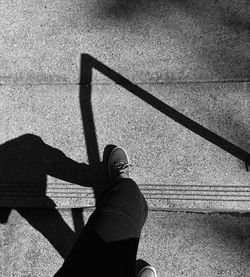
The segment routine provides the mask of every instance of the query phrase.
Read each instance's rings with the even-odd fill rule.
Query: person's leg
[[[95,212],[93,213],[88,222],[89,227],[93,229],[107,242],[109,242],[131,238],[139,238],[141,231],[146,219],[148,211],[148,207],[145,199],[134,180],[130,178],[122,178],[117,180],[105,191],[97,204]]]
[[[147,204],[137,185],[131,178],[115,178],[111,186],[106,189],[97,205],[96,210],[94,211],[75,244],[69,257],[65,262],[55,277],[68,276],[88,276],[88,274],[92,276],[107,275],[107,276],[134,277],[135,273],[135,263],[137,251],[141,230],[146,219],[147,213]]]
[[[62,267],[55,277],[68,276],[75,274],[74,276],[85,276],[85,274],[90,274],[94,277],[104,273],[108,276],[134,277],[135,271],[135,264],[137,251],[141,230],[146,219],[147,213],[147,205],[145,200],[135,182],[131,179],[120,179],[105,191],[96,209],[91,216],[76,242],[69,257],[65,261]]]

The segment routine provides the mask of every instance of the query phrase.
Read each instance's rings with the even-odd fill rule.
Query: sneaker
[[[157,277],[156,270],[146,262],[142,260],[137,260],[136,263],[136,277]]]
[[[109,158],[108,165],[109,175],[112,180],[114,180],[118,178],[129,178],[129,168],[130,166],[128,156],[126,152],[123,148],[119,147],[115,147],[112,151]]]

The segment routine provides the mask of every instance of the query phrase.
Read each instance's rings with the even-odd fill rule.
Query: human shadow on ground
[[[0,188],[1,196],[0,200],[2,208],[0,210],[0,223],[6,223],[13,208],[36,229],[43,234],[63,258],[66,258],[69,251],[78,234],[84,225],[81,209],[72,209],[73,222],[75,231],[72,231],[70,227],[66,224],[60,213],[55,208],[55,202],[46,196],[47,182],[47,175],[72,183],[87,187],[95,186],[99,187],[99,191],[103,190],[108,179],[103,162],[93,166],[83,163],[79,163],[69,158],[61,151],[48,145],[38,136],[31,134],[24,134],[24,135],[6,142],[0,146]],[[104,153],[104,161],[109,150],[111,146],[106,146]],[[32,203],[26,202],[32,199]],[[43,208],[53,208],[48,210]],[[31,206],[32,209],[26,208]]]

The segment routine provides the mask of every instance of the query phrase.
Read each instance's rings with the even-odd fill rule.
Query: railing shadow
[[[79,88],[79,97],[83,126],[88,157],[89,163],[93,168],[99,168],[99,167],[103,168],[103,173],[102,177],[105,181],[108,180],[107,171],[104,167],[105,165],[105,161],[102,163],[100,158],[97,138],[93,112],[92,107],[91,99],[92,93],[92,71],[90,65],[86,63],[84,57],[81,61],[80,81]],[[96,202],[97,202],[103,190],[102,186],[94,186],[93,190]],[[104,160],[107,155],[104,151]],[[107,147],[106,150],[110,151]]]
[[[228,141],[222,137],[204,127],[176,110],[163,102],[145,90],[141,88],[110,68],[105,65],[93,57],[87,54],[81,54],[81,68],[83,68],[83,75],[79,84],[86,88],[87,95],[92,95],[91,94],[92,70],[95,69],[113,81],[139,98],[165,115],[169,117],[184,127],[205,139],[244,162],[247,170],[250,163],[250,154],[239,147]],[[91,122],[92,127],[91,129],[94,134],[94,122]],[[89,138],[96,140],[93,134]],[[96,149],[92,149],[93,153],[97,150],[97,145],[95,145]],[[90,101],[90,96],[88,100]],[[89,107],[91,104],[89,102]]]

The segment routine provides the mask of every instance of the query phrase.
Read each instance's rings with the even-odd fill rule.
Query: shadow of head
[[[46,151],[45,145],[40,137],[30,134],[26,134],[19,137],[6,142],[0,146],[0,185],[8,185],[9,188],[15,188],[16,186],[25,188],[29,185],[34,185],[42,191],[40,192],[45,192],[46,187],[46,165],[45,160],[49,158],[48,155],[48,151]]]
[[[6,142],[0,146],[0,184],[1,202],[0,223],[7,223],[12,208],[16,206],[20,206],[20,203],[25,206],[32,196],[35,202],[36,196],[40,196],[40,204],[46,206],[55,207],[55,203],[46,196],[47,170],[46,155],[49,159],[46,146],[40,137],[30,134],[26,134]]]

